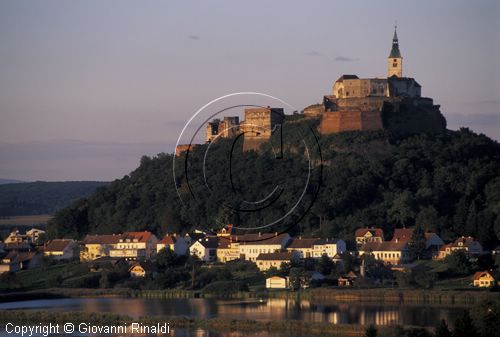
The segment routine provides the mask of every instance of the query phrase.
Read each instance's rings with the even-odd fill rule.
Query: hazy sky
[[[181,128],[194,111],[212,99],[228,93],[243,91],[263,92],[282,98],[299,109],[320,101],[342,73],[353,73],[365,77],[385,76],[395,19],[404,59],[404,75],[414,77],[422,86],[423,95],[433,97],[447,119],[449,128],[468,127],[498,140],[500,135],[500,1],[289,1],[82,1],[0,1],[0,177],[27,180],[109,180],[121,177],[137,166],[141,155],[172,151]]]

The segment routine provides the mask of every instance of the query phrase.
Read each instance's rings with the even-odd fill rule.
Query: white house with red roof
[[[442,246],[439,251],[439,255],[435,258],[439,260],[443,259],[447,256],[452,254],[454,252],[458,251],[462,251],[470,257],[476,257],[480,255],[484,254],[483,248],[481,244],[472,237],[470,236],[467,237],[463,236],[453,242]]]
[[[278,234],[280,233],[254,233],[256,234],[233,235],[233,243],[238,243],[239,254],[243,259],[254,262],[260,254],[267,254],[281,251],[285,249],[291,239],[290,235],[286,233]]]
[[[48,242],[44,245],[42,249],[44,256],[49,256],[56,260],[67,260],[71,259],[77,255],[77,251],[78,245],[74,240],[70,239],[56,239]]]
[[[189,248],[190,254],[196,256],[203,261],[208,262],[215,262],[217,258],[217,250],[219,243],[220,238],[216,237],[206,237],[198,240],[192,244]]]
[[[186,255],[189,247],[187,243],[182,236],[174,233],[172,234],[167,234],[158,242],[156,247],[157,253],[161,250],[165,248],[169,249],[177,255]]]
[[[377,228],[371,227],[369,228],[361,228],[356,230],[355,233],[355,240],[357,245],[360,246],[368,242],[383,242],[384,240],[384,234],[382,228]]]
[[[141,232],[126,232],[120,236],[118,241],[109,252],[109,257],[120,258],[124,258],[128,260],[149,259],[156,255],[158,239],[155,235],[148,231]]]

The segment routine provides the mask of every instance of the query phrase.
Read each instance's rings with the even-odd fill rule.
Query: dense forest
[[[193,228],[217,228],[228,222],[240,227],[257,227],[262,224],[273,224],[261,231],[276,231],[287,230],[294,234],[312,235],[353,239],[354,229],[365,226],[381,226],[389,239],[394,228],[418,224],[427,230],[437,231],[447,241],[459,235],[473,235],[486,245],[496,244],[500,237],[500,144],[483,135],[478,135],[467,129],[436,134],[421,134],[403,137],[384,131],[349,132],[315,138],[311,131],[317,128],[317,121],[290,116],[282,133],[283,146],[277,145],[278,135],[258,152],[241,153],[241,140],[223,139],[209,146],[199,145],[187,156],[174,157],[170,154],[160,154],[154,158],[143,157],[138,168],[125,177],[97,190],[87,198],[79,199],[70,206],[59,211],[48,227],[50,236],[82,238],[86,233],[107,233],[131,230],[150,230],[160,235],[166,232],[187,231]],[[249,200],[264,199],[271,194],[273,199],[265,209],[253,212],[245,211]],[[295,210],[282,221],[272,223],[291,209]],[[175,184],[172,168],[175,159]],[[228,153],[235,154],[230,160]]]
[[[90,195],[98,187],[108,184],[104,182],[83,181],[63,182],[40,182],[18,183],[4,184],[0,185],[0,217],[24,215],[53,214],[58,210],[69,205],[76,200]]]

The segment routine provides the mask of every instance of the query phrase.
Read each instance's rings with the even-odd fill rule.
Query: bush
[[[224,296],[230,295],[239,292],[248,291],[248,287],[245,283],[236,281],[217,281],[207,285],[203,289],[203,293]]]

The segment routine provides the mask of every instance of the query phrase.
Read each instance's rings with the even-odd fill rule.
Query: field
[[[40,225],[44,225],[53,218],[53,215],[44,214],[42,215],[38,215],[18,216],[4,217],[0,218],[0,226],[27,226]]]

